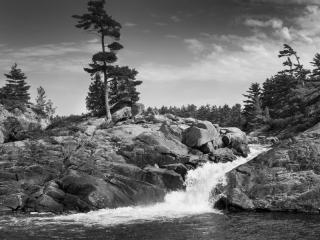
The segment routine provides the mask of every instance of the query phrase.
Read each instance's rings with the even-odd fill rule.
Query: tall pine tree
[[[123,71],[123,68],[113,65],[118,59],[116,55],[123,47],[123,46],[117,42],[120,40],[120,33],[121,25],[110,16],[106,12],[104,8],[105,0],[95,0],[97,1],[90,0],[88,3],[88,13],[80,16],[78,15],[73,15],[72,17],[78,20],[77,28],[81,28],[88,32],[99,36],[101,45],[101,51],[93,55],[91,64],[89,64],[90,68],[85,68],[84,70],[92,75],[92,76],[98,73],[103,75],[103,79],[105,94],[106,124],[108,124],[112,121],[109,102],[109,82],[118,80],[119,77],[129,78],[131,76],[136,74],[136,71],[128,68],[127,71]],[[113,42],[110,44],[106,45],[106,39],[107,37],[111,38]]]

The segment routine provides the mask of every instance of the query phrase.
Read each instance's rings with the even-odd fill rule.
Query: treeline
[[[16,108],[25,113],[27,106],[33,109],[36,113],[45,117],[52,118],[55,112],[55,109],[51,100],[46,100],[45,90],[40,86],[37,90],[38,94],[37,95],[36,102],[34,105],[30,100],[30,95],[29,91],[30,87],[26,81],[27,78],[23,72],[18,67],[16,63],[11,67],[11,71],[7,74],[4,74],[6,78],[6,85],[0,88],[0,104],[2,104],[7,111],[12,111]]]
[[[188,118],[190,117],[201,120],[206,120],[224,127],[236,127],[241,128],[243,124],[241,113],[241,104],[236,104],[230,108],[226,103],[224,106],[209,105],[209,104],[198,107],[193,104],[188,104],[187,106],[177,107],[171,107],[162,106],[160,109],[148,107],[146,111],[149,112],[156,111],[160,114],[165,114],[169,113],[179,117]]]
[[[265,81],[261,88],[258,83],[253,83],[245,95],[247,99],[242,113],[245,119],[244,128],[249,131],[259,128],[264,125],[269,127],[270,130],[275,129],[280,129],[288,127],[294,127],[294,131],[302,131],[316,124],[320,119],[320,60],[320,55],[316,54],[312,62],[313,70],[305,69],[301,63],[300,58],[290,45],[285,44],[283,50],[279,52],[278,58],[286,58],[283,63],[284,69]]]

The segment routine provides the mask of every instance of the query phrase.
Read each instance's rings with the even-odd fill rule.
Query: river
[[[87,213],[64,215],[57,216],[52,214],[6,214],[0,215],[0,239],[283,239],[320,239],[320,216],[307,214],[271,213],[241,212],[237,213],[223,213],[212,208],[213,201],[210,197],[210,192],[216,185],[225,183],[225,173],[242,164],[252,159],[268,149],[260,146],[254,145],[248,158],[239,158],[233,162],[213,164],[208,163],[199,168],[188,172],[185,191],[172,192],[166,195],[165,202],[150,206],[131,207],[112,209],[104,209]]]

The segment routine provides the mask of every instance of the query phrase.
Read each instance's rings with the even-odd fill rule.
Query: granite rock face
[[[0,144],[0,211],[53,212],[57,213],[66,212],[85,212],[98,209],[150,204],[165,200],[163,199],[167,192],[185,189],[183,182],[189,169],[193,169],[206,162],[220,162],[233,161],[236,157],[233,152],[232,148],[223,148],[222,137],[217,127],[208,122],[198,121],[194,119],[184,119],[173,116],[164,116],[154,113],[152,117],[144,115],[142,106],[137,106],[136,113],[142,121],[138,124],[127,117],[133,115],[132,108],[125,110],[129,115],[121,115],[116,126],[106,129],[103,118],[86,117],[66,123],[62,122],[52,125],[37,135],[32,136],[34,128],[28,127],[30,139],[5,143]],[[194,129],[200,133],[200,140],[188,139],[189,134]],[[0,125],[5,127],[5,122],[9,117],[5,115]],[[5,138],[6,130],[0,132],[0,138]],[[186,146],[183,141],[198,143]]]
[[[24,113],[20,110],[15,108],[13,112],[7,111],[0,103],[0,143],[3,143],[11,141],[15,141],[20,140],[25,138],[24,134],[28,131],[38,130],[42,130],[46,128],[50,123],[49,118],[44,118],[36,114],[31,108],[27,107]]]
[[[290,139],[284,140],[274,148],[243,165],[242,165],[228,173],[228,184],[224,188],[219,190],[223,195],[227,196],[224,201],[229,207],[247,210],[280,211],[315,212],[319,212],[320,204],[320,124]]]

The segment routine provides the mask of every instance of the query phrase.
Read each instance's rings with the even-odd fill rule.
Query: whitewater
[[[210,199],[210,193],[213,188],[219,184],[225,184],[226,182],[225,174],[238,166],[251,160],[263,152],[268,150],[268,147],[259,145],[250,145],[251,152],[247,158],[238,157],[236,161],[224,163],[206,163],[202,166],[194,170],[190,170],[185,179],[186,191],[176,191],[166,194],[164,202],[149,206],[127,207],[112,209],[103,209],[86,213],[82,213],[60,216],[49,218],[56,223],[69,224],[80,223],[86,225],[98,225],[107,226],[121,224],[127,224],[147,221],[171,219],[184,217],[190,215],[209,213],[215,213],[220,214],[220,212],[212,207],[213,203]]]

